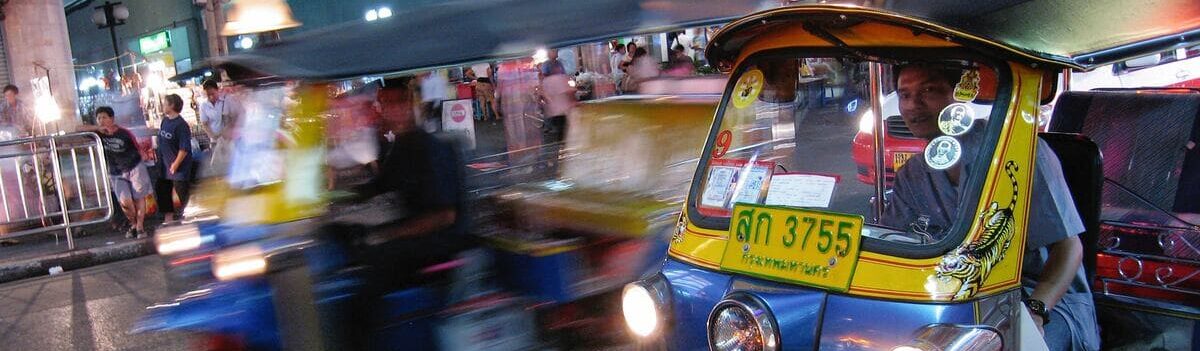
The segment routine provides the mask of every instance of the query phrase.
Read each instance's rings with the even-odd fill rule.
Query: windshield
[[[959,221],[962,202],[979,196],[979,189],[964,189],[968,179],[986,171],[970,172],[985,136],[995,132],[988,122],[996,90],[996,73],[984,65],[958,60],[907,63],[898,67],[883,63],[880,77],[889,92],[881,101],[882,113],[873,113],[868,106],[868,62],[854,59],[780,57],[776,55],[748,59],[732,78],[733,85],[727,93],[693,183],[689,206],[689,217],[701,227],[726,230],[733,205],[738,202],[816,209],[863,216],[867,225],[863,233],[867,237],[911,244],[933,244],[946,237],[953,224]],[[875,157],[882,157],[884,186],[876,192]],[[885,211],[876,214],[877,193],[884,193]],[[873,143],[875,133],[882,133],[883,149],[876,151]]]

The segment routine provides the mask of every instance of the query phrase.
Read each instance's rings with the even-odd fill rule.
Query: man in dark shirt
[[[379,91],[379,100],[382,110],[383,128],[395,134],[394,140],[383,147],[387,149],[380,163],[380,175],[374,180],[358,189],[362,196],[390,195],[399,220],[376,229],[364,240],[369,246],[366,262],[372,272],[370,284],[382,292],[416,282],[415,273],[422,267],[448,260],[464,247],[466,222],[462,167],[460,157],[452,146],[417,127],[412,111],[402,102],[410,98],[410,92],[400,86],[390,86]]]
[[[99,125],[95,130],[100,137],[103,144],[107,167],[109,172],[112,191],[117,198],[131,226],[126,233],[126,237],[130,238],[135,235],[140,238],[146,236],[143,224],[146,213],[145,197],[153,193],[149,175],[143,164],[136,138],[131,132],[117,125],[115,121],[113,109],[107,106],[103,106],[96,109],[96,118]]]
[[[166,105],[166,113],[159,128],[157,144],[157,154],[163,170],[164,180],[170,183],[175,196],[179,199],[179,206],[174,208],[172,199],[168,196],[159,199],[159,206],[165,210],[165,221],[170,222],[182,216],[189,200],[189,184],[191,177],[192,165],[191,134],[190,127],[180,115],[183,107],[183,101],[178,95],[172,94],[165,97]]]

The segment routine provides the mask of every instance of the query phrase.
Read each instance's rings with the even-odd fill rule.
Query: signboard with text
[[[138,41],[139,43],[139,50],[143,55],[158,52],[170,48],[171,44],[170,36],[168,31],[162,31],[149,35],[140,37]]]
[[[455,135],[463,139],[465,149],[474,149],[476,145],[475,136],[475,129],[473,115],[473,100],[469,99],[461,99],[443,102],[442,115],[442,128],[444,132]]]

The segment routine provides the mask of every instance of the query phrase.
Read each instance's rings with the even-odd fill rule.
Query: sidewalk
[[[75,250],[69,250],[64,234],[59,230],[57,241],[53,233],[37,234],[18,238],[19,244],[0,247],[0,283],[4,283],[34,277],[48,275],[50,268],[60,266],[64,272],[152,254],[155,252],[150,238],[138,239],[126,239],[123,234],[113,230],[106,223],[85,227],[86,235],[75,239]]]

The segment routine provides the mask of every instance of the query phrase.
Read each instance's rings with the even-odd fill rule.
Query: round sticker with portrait
[[[967,132],[973,124],[975,117],[974,111],[968,104],[962,103],[952,103],[941,110],[938,119],[938,125],[941,132],[950,136],[958,136]]]
[[[745,72],[738,80],[732,93],[732,101],[734,106],[739,109],[745,108],[751,105],[758,97],[762,90],[764,82],[764,76],[762,71],[757,69],[752,69]]]
[[[949,136],[941,136],[932,140],[926,147],[924,153],[925,161],[929,167],[939,170],[947,169],[958,163],[962,155],[962,147],[958,140]]]

